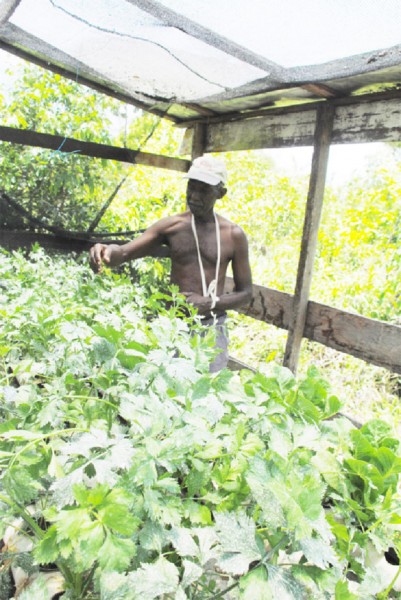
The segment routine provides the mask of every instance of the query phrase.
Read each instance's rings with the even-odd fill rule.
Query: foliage
[[[327,187],[312,282],[311,299],[341,309],[359,313],[364,316],[399,324],[401,307],[401,257],[399,243],[401,204],[400,154],[395,151],[392,159],[355,179],[346,186],[336,189]],[[255,283],[294,294],[302,226],[308,183],[307,179],[279,177],[276,170],[261,153],[230,153],[227,157],[230,175],[228,196],[223,202],[223,211],[246,229],[249,237],[252,268]],[[400,379],[394,374],[354,358],[304,340],[299,372],[305,373],[310,364],[318,364],[337,392],[344,397],[348,412],[365,421],[371,414],[384,415],[398,426],[401,415],[399,407]],[[282,361],[287,333],[274,327],[234,313],[230,320],[231,352],[249,365],[262,365],[272,360]]]
[[[342,309],[355,311],[369,317],[398,323],[401,306],[401,257],[399,247],[401,181],[399,150],[394,149],[394,160],[359,177],[342,189],[327,189],[319,237],[312,288],[312,299]],[[3,186],[27,208],[50,223],[76,229],[85,229],[122,177],[128,177],[98,228],[105,231],[141,230],[157,219],[182,210],[185,204],[185,182],[175,173],[151,167],[119,165],[84,157],[0,144],[0,170]],[[9,100],[0,97],[0,111],[4,124],[33,127],[52,133],[138,148],[175,156],[180,154],[179,148],[182,131],[151,115],[142,115],[137,111],[35,67],[30,67],[16,83]],[[304,210],[308,184],[307,178],[285,177],[277,173],[274,164],[261,152],[237,152],[224,155],[229,171],[228,194],[217,206],[217,210],[242,225],[249,237],[253,276],[256,283],[292,294],[294,290]],[[373,413],[400,422],[401,414],[399,406],[400,378],[386,371],[319,345],[304,341],[300,372],[305,373],[311,363],[317,363],[346,403],[348,411],[364,420]],[[231,348],[234,355],[252,366],[282,359],[286,337],[285,332],[234,313],[231,317]],[[146,278],[148,289],[155,290],[160,281],[164,281],[167,261],[141,261],[139,270]],[[8,218],[11,214],[0,205],[1,219]]]
[[[100,159],[95,160],[75,153],[63,153],[63,140],[58,150],[52,151],[5,143],[0,143],[0,174],[3,190],[18,201],[30,214],[43,220],[46,224],[66,229],[82,231],[88,227],[100,209],[124,177],[129,176],[123,187],[122,194],[115,212],[106,214],[101,223],[101,230],[116,230],[139,229],[143,227],[150,208],[154,203],[159,211],[173,195],[172,191],[162,193],[160,186],[152,186],[141,168],[137,174],[135,167]],[[160,119],[149,115],[141,116],[140,111],[136,111],[128,127],[128,117],[121,103],[92,91],[79,84],[79,75],[75,82],[31,65],[20,69],[20,77],[14,79],[14,85],[10,98],[0,103],[0,117],[4,125],[106,144],[125,145],[134,150],[143,146],[152,132],[152,137],[146,149],[174,153],[178,131],[173,133],[168,126],[158,127]],[[10,208],[3,206],[2,226],[20,226],[20,219],[10,219]],[[125,118],[126,132],[120,135],[121,124]]]
[[[47,224],[67,229],[82,230],[95,216],[97,209],[106,199],[107,189],[110,194],[120,176],[115,165],[109,161],[97,160],[73,154],[62,154],[62,141],[58,151],[52,151],[5,143],[0,145],[0,173],[3,189],[33,215],[44,220]],[[11,96],[1,109],[1,118],[5,125],[91,141],[110,143],[110,138],[105,127],[115,110],[115,103],[73,82],[33,66],[24,68],[16,81]]]
[[[38,566],[54,565],[65,576],[65,599],[99,598],[200,600],[226,597],[248,599],[266,598],[313,599],[391,597],[391,586],[366,559],[369,548],[400,551],[399,533],[394,525],[400,523],[399,475],[401,470],[399,444],[383,421],[372,421],[358,431],[345,419],[326,420],[337,414],[341,404],[314,368],[298,383],[289,371],[275,366],[265,372],[208,374],[208,364],[214,353],[211,333],[202,338],[193,317],[183,318],[183,299],[171,289],[167,308],[159,294],[147,299],[145,291],[122,276],[106,273],[99,278],[71,260],[51,259],[37,249],[28,261],[20,254],[2,253],[0,266],[2,327],[0,336],[1,372],[1,418],[0,442],[2,534],[15,519],[22,519],[19,529],[32,543],[31,555]],[[46,580],[41,576],[24,592],[27,599],[42,595]],[[357,581],[351,586],[348,575]]]

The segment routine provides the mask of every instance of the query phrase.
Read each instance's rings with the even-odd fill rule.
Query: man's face
[[[188,207],[194,216],[198,216],[201,217],[208,214],[213,210],[216,200],[222,196],[220,185],[215,186],[193,179],[188,179],[186,199]]]

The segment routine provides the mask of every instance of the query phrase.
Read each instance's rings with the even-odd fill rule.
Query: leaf
[[[173,545],[176,549],[180,556],[191,556],[189,557],[197,556],[199,553],[198,547],[194,541],[189,529],[181,527],[173,527],[169,533],[169,537]]]
[[[87,508],[73,508],[69,510],[67,509],[60,511],[55,520],[57,531],[57,540],[68,539],[73,540],[78,539],[82,531],[89,528],[92,523],[90,512]]]
[[[324,479],[332,488],[340,493],[343,493],[345,488],[344,475],[340,464],[335,456],[329,451],[322,450],[312,457],[311,462],[320,472]]]
[[[127,576],[116,572],[108,572],[100,574],[100,600],[135,600],[134,590],[130,589],[130,585]]]
[[[75,554],[74,558],[79,566],[81,570],[86,570],[92,567],[93,565],[100,557],[105,540],[105,531],[100,522],[92,522],[92,524],[85,528],[77,542],[74,546]]]
[[[27,503],[35,499],[38,495],[39,491],[42,487],[39,482],[34,479],[30,474],[27,469],[16,467],[15,467],[6,471],[3,481],[3,484],[12,498],[22,504]]]
[[[274,600],[268,580],[268,575],[264,566],[260,566],[242,577],[240,580],[240,600]]]
[[[303,553],[308,561],[313,564],[322,569],[326,569],[334,566],[338,566],[338,559],[332,547],[327,543],[320,539],[313,538],[309,538],[304,540],[301,540],[300,545]]]
[[[262,559],[255,537],[256,533],[255,523],[244,512],[237,515],[229,513],[215,513],[216,531],[222,552],[218,560],[219,564],[223,571],[237,575],[244,574],[248,569],[251,562]]]
[[[249,469],[246,475],[246,480],[250,488],[253,495],[263,511],[264,517],[267,523],[274,529],[285,525],[285,516],[282,506],[277,497],[273,494],[270,483],[272,478],[266,462],[261,457],[256,457],[251,461]]]
[[[338,581],[336,585],[335,592],[335,600],[358,600],[358,596],[357,596],[349,591],[348,584],[346,581]]]
[[[185,510],[192,524],[198,525],[202,525],[206,526],[212,524],[212,515],[210,509],[205,505],[193,501],[189,501],[185,503]]]
[[[36,432],[25,430],[11,430],[0,433],[0,437],[6,440],[29,441],[43,439],[44,435],[40,432]]]
[[[199,552],[199,560],[201,565],[205,565],[208,561],[216,559],[219,553],[217,545],[217,536],[216,531],[214,527],[203,527],[201,528],[193,528],[193,532],[198,540]]]
[[[46,600],[49,596],[49,591],[45,577],[43,575],[39,575],[33,582],[18,595],[18,600]]]
[[[45,565],[53,562],[58,558],[59,550],[57,544],[57,531],[56,526],[52,525],[47,531],[42,539],[38,543],[34,550],[34,556],[37,563]]]
[[[291,573],[291,572],[284,568],[271,565],[267,565],[268,577],[268,582],[274,599],[287,600],[305,600],[306,596],[304,586],[295,579]]]
[[[195,400],[206,397],[208,394],[211,386],[211,382],[209,377],[202,377],[197,380],[194,384],[192,388],[192,400]]]
[[[129,539],[120,538],[108,532],[104,543],[99,551],[99,564],[100,568],[106,571],[116,571],[120,572],[126,570],[132,559],[135,555],[135,545],[133,541]]]
[[[131,509],[129,508],[130,498],[122,489],[115,488],[107,495],[102,504],[98,510],[98,518],[105,526],[123,535],[132,535],[137,528],[139,523],[139,521],[132,513]]]
[[[128,577],[137,600],[152,600],[166,594],[172,594],[177,590],[179,582],[179,573],[177,568],[163,557],[159,557],[154,563],[147,564],[143,564],[140,569],[130,573]]]
[[[183,588],[185,588],[191,585],[203,576],[203,569],[198,565],[191,561],[183,559],[182,564],[184,568],[184,572],[182,578],[181,584]]]
[[[140,532],[139,537],[141,545],[145,550],[155,551],[160,554],[162,552],[162,548],[168,543],[168,532],[160,524],[147,521]]]

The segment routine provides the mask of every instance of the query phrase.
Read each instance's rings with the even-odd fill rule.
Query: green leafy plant
[[[327,599],[391,597],[398,578],[384,580],[377,568],[367,565],[373,550],[398,554],[401,507],[399,492],[400,455],[397,442],[384,422],[372,421],[358,431],[345,418],[335,418],[341,405],[314,367],[303,380],[297,382],[288,370],[272,365],[268,371],[208,374],[208,363],[214,354],[212,333],[202,337],[195,316],[184,317],[185,300],[174,290],[148,298],[148,290],[122,276],[106,272],[102,277],[94,276],[87,267],[71,260],[50,258],[37,249],[28,260],[21,255],[2,253],[0,266],[1,316],[0,354],[1,358],[0,492],[1,532],[6,542],[4,557],[4,588],[9,557],[24,539],[24,553],[34,571],[24,592],[26,599],[38,597],[47,589],[49,570],[60,574],[65,599],[179,599],[256,598]]]

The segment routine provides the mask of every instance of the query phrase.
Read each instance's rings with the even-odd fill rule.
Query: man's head
[[[227,172],[223,162],[211,156],[201,156],[194,160],[188,172],[184,177],[188,179],[187,196],[187,202],[190,209],[193,214],[200,217],[204,214],[210,213],[213,209],[215,202],[226,194],[227,190],[225,186],[227,178]]]

